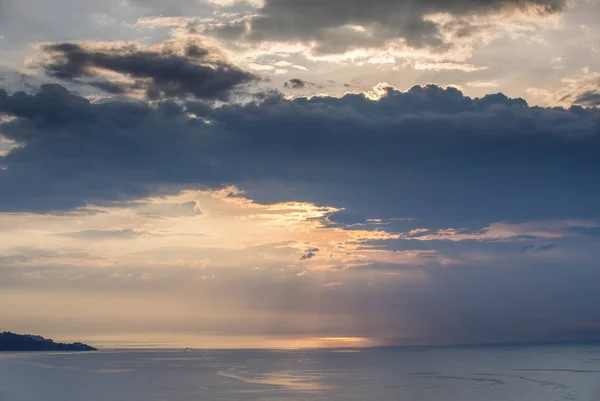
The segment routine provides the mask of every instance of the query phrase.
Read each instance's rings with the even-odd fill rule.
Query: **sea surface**
[[[359,350],[289,350],[285,351],[239,350],[218,351],[212,350],[137,350],[101,351],[93,353],[0,353],[0,401],[162,401],[260,400],[321,401],[351,400],[382,401],[390,400],[413,401],[494,401],[498,400],[525,401],[577,400],[600,401],[600,345],[547,345],[543,346],[517,346],[430,348],[384,348]]]

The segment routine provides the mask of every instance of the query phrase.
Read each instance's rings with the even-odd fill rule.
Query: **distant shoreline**
[[[86,344],[78,342],[72,343],[56,343],[51,339],[47,339],[41,336],[27,334],[23,335],[10,332],[0,332],[0,352],[18,352],[41,351],[72,352],[80,352],[97,351],[97,349]]]

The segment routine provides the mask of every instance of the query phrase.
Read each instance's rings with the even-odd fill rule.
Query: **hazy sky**
[[[84,340],[96,344],[217,347],[262,347],[476,343],[600,339],[600,0],[104,0],[0,0],[0,330],[37,333],[63,340]]]

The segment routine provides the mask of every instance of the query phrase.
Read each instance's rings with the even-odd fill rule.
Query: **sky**
[[[600,0],[112,0],[52,0],[0,0],[0,329],[108,346],[251,348],[473,344],[600,340],[600,185]]]

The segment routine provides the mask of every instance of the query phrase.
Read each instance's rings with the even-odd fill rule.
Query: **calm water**
[[[465,401],[525,400],[530,401],[575,400],[600,401],[600,346],[579,345],[571,346],[403,349],[370,349],[357,352],[321,351],[209,351],[124,351],[71,354],[30,353],[26,354],[0,354],[0,401],[102,401],[281,400],[357,400],[380,401],[391,400],[424,401],[456,400]]]

